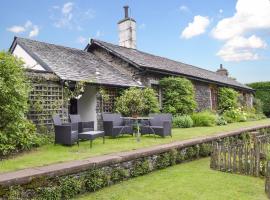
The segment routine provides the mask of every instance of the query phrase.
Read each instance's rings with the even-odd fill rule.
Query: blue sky
[[[194,0],[173,0],[167,1],[147,0],[114,0],[108,1],[104,0],[72,1],[39,1],[33,0],[21,1],[10,0],[1,2],[0,11],[1,15],[0,32],[0,49],[8,50],[14,36],[19,36],[81,49],[85,47],[89,38],[95,38],[117,44],[118,38],[117,22],[123,18],[123,5],[129,5],[131,9],[131,15],[137,22],[137,49],[211,70],[216,70],[221,62],[229,71],[231,76],[244,83],[259,81],[269,81],[270,67],[270,53],[269,49],[270,41],[270,0],[264,0],[206,0],[202,1]]]

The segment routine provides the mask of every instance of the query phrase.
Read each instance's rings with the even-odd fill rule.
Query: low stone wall
[[[202,157],[209,156],[211,152],[211,146],[213,141],[230,140],[237,140],[245,138],[244,136],[253,131],[263,130],[270,127],[270,126],[256,126],[258,127],[247,128],[236,131],[221,133],[216,135],[176,142],[143,149],[126,152],[122,152],[104,156],[94,157],[88,159],[63,163],[55,164],[48,166],[32,168],[8,173],[0,174],[0,196],[4,199],[69,199],[76,195],[81,194],[87,191],[95,191],[103,187],[134,177],[143,175],[153,171],[161,169],[190,160]]]

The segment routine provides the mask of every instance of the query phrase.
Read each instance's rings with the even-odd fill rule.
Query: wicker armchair
[[[111,114],[103,113],[102,115],[103,121],[103,125],[104,131],[106,136],[116,137],[120,135],[126,134],[133,135],[133,129],[131,125],[123,119],[121,118],[121,114]]]
[[[172,137],[171,131],[172,123],[172,115],[170,114],[150,114],[151,119],[142,123],[141,129],[140,131],[142,135],[149,134],[159,135],[159,136],[163,137],[170,136]]]
[[[77,123],[78,125],[78,131],[79,133],[91,131],[94,131],[94,121],[82,122],[80,115],[69,115],[71,123]]]
[[[79,146],[78,133],[78,124],[76,123],[62,123],[61,119],[59,115],[55,115],[52,119],[53,119],[55,134],[55,144],[72,145],[76,142]]]

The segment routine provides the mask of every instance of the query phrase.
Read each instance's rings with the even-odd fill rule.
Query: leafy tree
[[[222,114],[225,111],[234,109],[238,107],[238,96],[239,96],[238,92],[231,88],[229,88],[223,87],[219,89],[218,94],[218,109]]]
[[[257,99],[261,100],[262,104],[262,108],[265,115],[270,116],[270,82],[255,82],[257,83],[252,83],[247,85],[249,86],[256,90],[255,95],[256,99]]]
[[[176,77],[167,77],[160,80],[160,84],[163,90],[163,112],[167,112],[169,113],[176,114],[178,113],[182,115],[189,114],[193,113],[197,106],[195,99],[195,93],[193,84],[188,79]]]
[[[23,62],[13,56],[9,53],[4,52],[0,52],[0,118],[0,156],[9,154],[13,151],[27,149],[31,148],[33,146],[38,145],[38,139],[35,133],[35,126],[31,123],[25,118],[25,114],[28,110],[28,99],[29,85],[24,73],[23,66]]]
[[[115,102],[116,110],[116,111],[121,113],[126,116],[139,115],[147,115],[151,112],[159,112],[159,105],[158,100],[156,96],[156,94],[154,90],[150,88],[142,89],[133,87],[124,91],[121,96],[116,99],[116,104]]]

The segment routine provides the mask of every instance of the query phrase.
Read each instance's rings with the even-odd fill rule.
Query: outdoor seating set
[[[53,120],[55,132],[55,144],[72,145],[75,143],[77,143],[79,147],[79,140],[89,140],[90,142],[90,148],[92,148],[92,144],[93,140],[99,137],[103,137],[103,143],[104,145],[105,141],[104,131],[94,131],[94,122],[92,121],[86,122],[82,122],[80,115],[69,115],[70,121],[69,123],[62,123],[62,121],[59,115],[55,115],[54,117],[53,115]]]
[[[149,117],[124,117],[120,114],[114,113],[102,113],[103,123],[103,127],[104,131],[94,131],[94,121],[82,122],[80,115],[69,115],[70,123],[63,123],[59,115],[53,116],[53,120],[55,131],[55,144],[72,145],[77,143],[79,147],[79,140],[89,140],[91,149],[93,140],[99,137],[103,137],[103,143],[105,143],[105,136],[108,136],[114,138],[125,134],[132,135],[134,134],[134,126],[136,130],[135,134],[137,137],[137,141],[140,141],[140,135],[151,135],[164,137],[168,136],[172,136],[171,132],[172,122],[172,118],[171,114],[150,114]]]

